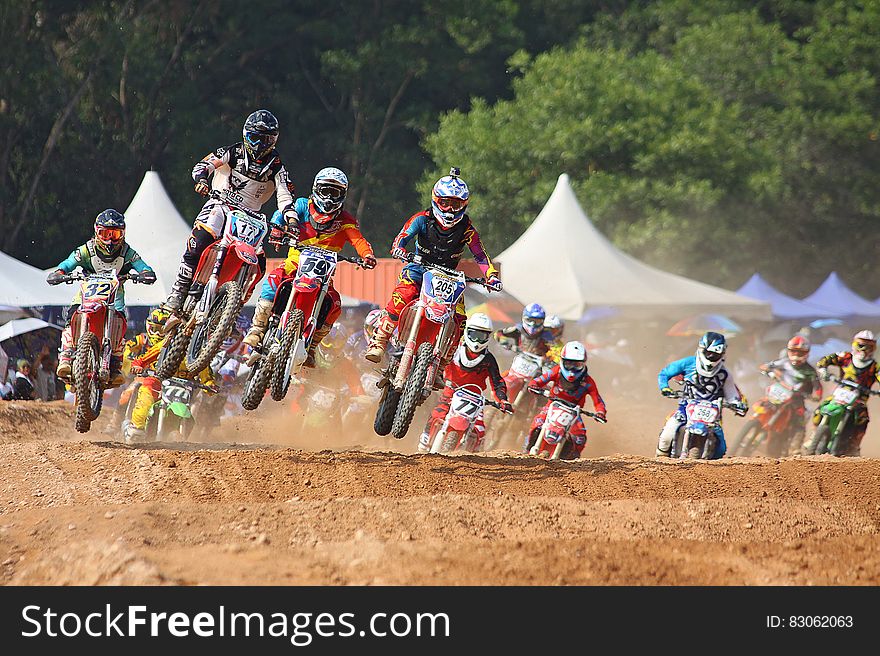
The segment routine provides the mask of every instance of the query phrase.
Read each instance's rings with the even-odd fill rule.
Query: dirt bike
[[[383,391],[378,385],[382,376],[377,372],[371,370],[363,372],[360,377],[360,381],[364,394],[350,398],[347,406],[343,413],[342,418],[343,431],[347,433],[356,429],[363,424],[363,419],[374,405],[381,400]]]
[[[590,417],[600,423],[608,423],[605,419],[595,413],[584,410],[576,403],[557,398],[552,400],[549,406],[546,418],[535,440],[535,444],[529,449],[529,455],[541,457],[547,457],[551,460],[558,460],[564,455],[571,455],[569,431],[579,415]],[[547,390],[537,390],[526,388],[533,394],[550,398],[551,391]]]
[[[71,381],[75,395],[75,427],[78,432],[84,433],[90,430],[91,424],[100,414],[103,402],[103,394],[110,382],[110,362],[114,341],[123,337],[126,323],[113,307],[121,283],[125,281],[140,282],[139,275],[135,272],[118,276],[114,269],[106,272],[90,273],[79,272],[61,277],[58,281],[70,284],[80,280],[80,304],[70,321],[74,352],[71,375]]]
[[[346,398],[345,393],[348,388],[334,380],[330,380],[326,383],[320,383],[310,379],[305,380],[297,379],[297,389],[293,398],[294,417],[291,422],[291,432],[297,434],[312,433],[323,430],[332,435],[338,435],[342,428],[342,414]]]
[[[683,390],[676,390],[666,395],[671,398],[682,399],[686,401],[684,413],[686,419],[677,430],[671,446],[670,457],[674,459],[711,459],[714,454],[717,444],[717,432],[721,427],[722,408],[728,408],[733,410],[741,417],[747,412],[747,408],[742,404],[730,402],[720,398],[713,401],[693,398],[689,398]]]
[[[374,425],[375,432],[380,435],[390,434],[401,440],[407,433],[416,409],[430,396],[441,361],[447,357],[458,342],[459,336],[455,318],[455,308],[463,294],[468,282],[479,284],[491,289],[482,278],[469,277],[457,270],[424,262],[425,270],[419,298],[406,305],[401,312],[397,330],[404,347],[398,357],[389,356],[389,366],[382,372],[386,378]],[[410,263],[423,264],[421,256],[410,253],[397,258]]]
[[[314,246],[301,247],[298,268],[295,275],[283,281],[278,288],[272,310],[262,340],[253,351],[248,361],[251,370],[246,381],[242,401],[243,408],[253,410],[259,406],[268,386],[273,400],[281,401],[287,394],[292,376],[299,374],[321,317],[321,310],[339,260],[363,266],[365,261],[359,257],[347,257],[333,251]],[[280,244],[300,247],[295,241],[285,238]]]
[[[536,354],[525,352],[515,346],[510,349],[516,353],[505,378],[508,390],[518,389],[517,393],[511,401],[515,413],[521,417],[532,417],[537,410],[535,401],[536,397],[529,394],[527,388],[530,382],[541,374],[546,359]],[[487,434],[485,442],[485,450],[494,450],[504,437],[511,432],[515,421],[513,413],[500,413],[494,412],[487,416],[486,426]]]
[[[810,455],[820,455],[828,453],[834,456],[843,456],[849,452],[853,433],[853,419],[855,410],[859,404],[863,404],[862,397],[866,395],[880,395],[880,391],[872,390],[853,381],[840,378],[829,374],[824,378],[838,384],[830,399],[820,404],[818,410],[821,416],[820,422],[816,429],[810,442],[814,447]]]
[[[800,447],[800,443],[793,444],[796,436],[800,434],[797,430],[793,430],[792,420],[796,418],[796,409],[802,402],[802,397],[789,385],[777,377],[774,372],[760,371],[774,381],[767,386],[764,397],[751,407],[752,416],[742,428],[730,453],[731,456],[752,456],[760,445],[766,444],[767,456],[778,457],[792,454]]]
[[[227,192],[212,191],[209,198],[221,201],[228,210],[222,237],[203,252],[179,317],[170,318],[166,324],[167,339],[159,355],[156,365],[157,376],[164,379],[174,377],[185,357],[187,372],[196,374],[208,366],[233,329],[235,321],[261,275],[259,260],[263,240],[268,231],[266,217],[237,203]]]
[[[446,386],[454,390],[449,403],[449,409],[442,423],[435,427],[427,437],[427,441],[419,443],[419,452],[448,453],[459,450],[475,453],[481,445],[477,441],[477,436],[473,431],[475,424],[486,404],[510,415],[500,404],[483,396],[481,388],[474,384],[458,386],[447,381]]]

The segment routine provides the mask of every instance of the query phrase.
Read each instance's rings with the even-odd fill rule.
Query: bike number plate
[[[456,391],[453,395],[451,402],[451,408],[457,414],[471,419],[476,417],[483,404],[482,398],[472,394],[460,391]]]
[[[232,235],[252,246],[256,247],[260,245],[267,231],[266,223],[255,218],[241,213],[232,213],[230,220],[230,228]]]
[[[527,357],[520,354],[518,354],[511,365],[511,371],[521,377],[530,379],[537,375],[541,368],[540,365]]]
[[[770,401],[777,404],[783,403],[789,400],[792,396],[792,392],[781,384],[775,383],[769,387],[767,394]]]
[[[185,405],[189,405],[192,399],[193,391],[189,386],[184,385],[172,380],[164,380],[162,383],[162,399],[167,404],[176,403],[181,403]]]
[[[841,405],[848,405],[855,401],[858,398],[859,394],[857,390],[845,386],[841,386],[836,388],[833,394],[833,401]]]
[[[714,423],[718,416],[718,409],[716,405],[710,402],[704,401],[698,401],[688,405],[687,412],[689,422]]]
[[[576,414],[573,410],[565,406],[556,404],[552,404],[548,412],[548,422],[567,428],[574,421]]]
[[[297,274],[297,278],[304,276],[326,280],[331,276],[337,265],[337,258],[336,254],[330,251],[321,250],[310,248],[306,248],[301,252]]]
[[[319,389],[311,396],[311,402],[318,408],[324,410],[328,410],[332,407],[336,400],[336,394],[327,390]]]

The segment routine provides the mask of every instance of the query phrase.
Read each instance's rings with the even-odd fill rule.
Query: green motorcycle
[[[150,409],[145,429],[147,437],[152,440],[161,441],[169,441],[176,433],[181,441],[185,441],[192,433],[195,426],[195,420],[192,413],[193,397],[198,390],[202,390],[212,393],[217,393],[217,389],[189,379],[174,377],[163,381],[160,396]]]
[[[811,444],[815,445],[810,454],[818,455],[829,453],[834,456],[843,456],[849,452],[853,431],[853,426],[852,422],[856,407],[862,402],[862,398],[867,395],[880,395],[880,391],[874,391],[850,380],[846,380],[833,376],[826,376],[826,380],[830,380],[838,384],[831,397],[817,408],[822,418],[815,430]]]

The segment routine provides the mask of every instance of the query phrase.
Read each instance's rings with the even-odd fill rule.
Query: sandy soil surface
[[[205,443],[127,445],[101,432],[103,416],[86,436],[75,433],[69,404],[0,403],[0,581],[7,585],[194,585],[199,584],[438,585],[877,585],[880,581],[880,460],[870,457],[727,458],[710,463],[670,462],[651,457],[668,403],[631,404],[628,416],[620,403],[606,426],[590,425],[590,440],[581,462],[554,462],[519,455],[512,447],[483,455],[419,455],[415,440],[425,416],[421,409],[407,439],[377,438],[368,427],[355,435],[293,434],[282,405],[267,400],[259,410],[230,420]],[[862,453],[877,457],[878,436],[869,432]]]

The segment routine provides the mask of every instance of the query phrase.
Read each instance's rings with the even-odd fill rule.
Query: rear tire
[[[96,419],[100,413],[103,400],[103,391],[97,379],[100,356],[100,347],[96,335],[90,332],[85,332],[78,342],[73,366],[74,384],[76,395],[76,407],[78,418],[81,415],[84,422],[77,421],[77,431],[86,433],[90,427],[90,423]],[[79,425],[85,425],[84,421],[89,424],[82,431]]]
[[[197,374],[209,365],[224,341],[230,334],[241,308],[241,299],[242,293],[239,283],[233,279],[224,283],[219,287],[210,307],[205,322],[196,328],[190,341],[187,351],[186,365],[188,373]]]
[[[752,419],[745,424],[737,437],[737,441],[731,453],[732,456],[736,456],[749,457],[753,454],[757,446],[766,436],[766,432],[761,426],[761,422],[757,419]]]
[[[421,400],[422,392],[426,384],[426,380],[429,363],[433,353],[433,344],[428,341],[419,346],[416,355],[415,363],[409,373],[395,415],[391,431],[393,436],[397,439],[402,439],[406,434],[412,421],[415,411]]]
[[[287,324],[282,334],[279,351],[272,366],[270,388],[272,398],[277,401],[283,400],[288,392],[291,380],[290,372],[294,355],[293,349],[302,335],[304,315],[300,309],[292,310]]]

